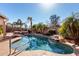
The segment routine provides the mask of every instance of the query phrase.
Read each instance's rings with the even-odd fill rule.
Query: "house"
[[[2,26],[3,32],[2,38],[3,36],[3,39],[6,35],[6,28],[7,20],[6,16],[0,14],[0,26]]]

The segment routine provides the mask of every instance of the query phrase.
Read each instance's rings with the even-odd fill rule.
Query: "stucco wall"
[[[3,20],[0,16],[0,25],[5,25],[3,24],[4,18]]]
[[[2,25],[3,31],[3,37],[5,37],[6,33],[6,26],[4,20],[4,18],[0,17],[0,25]]]

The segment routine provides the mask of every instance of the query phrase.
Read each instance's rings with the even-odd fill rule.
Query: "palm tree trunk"
[[[31,31],[32,29],[32,19],[31,21]]]

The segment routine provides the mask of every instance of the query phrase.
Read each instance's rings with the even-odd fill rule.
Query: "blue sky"
[[[1,13],[7,16],[9,20],[8,21],[8,22],[12,22],[11,23],[15,21],[17,21],[17,19],[20,19],[24,22],[29,23],[27,21],[27,17],[30,16],[32,16],[33,20],[33,24],[36,23],[40,22],[47,23],[49,21],[49,17],[54,14],[58,15],[59,17],[60,15],[60,20],[64,20],[67,16],[71,16],[71,15],[73,11],[77,11],[79,8],[79,4],[70,4],[72,3],[68,4],[64,3],[66,4],[51,4],[50,8],[46,8],[50,6],[45,5],[47,6],[45,6],[44,4],[28,3],[24,4],[23,2],[23,4],[19,3],[14,4],[16,3],[11,4],[13,3],[11,3],[7,4],[9,3],[5,4],[7,3],[3,4],[0,4],[0,13]]]

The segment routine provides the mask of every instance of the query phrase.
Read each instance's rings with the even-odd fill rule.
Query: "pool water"
[[[69,46],[65,44],[63,44],[52,39],[52,42],[51,39],[50,39],[46,37],[40,36],[36,35],[38,36],[34,35],[29,35],[27,36],[22,36],[22,38],[18,41],[12,43],[12,47],[13,49],[22,50],[26,50],[24,51],[31,50],[43,50],[52,52],[62,54],[69,54],[73,53],[73,49]]]

